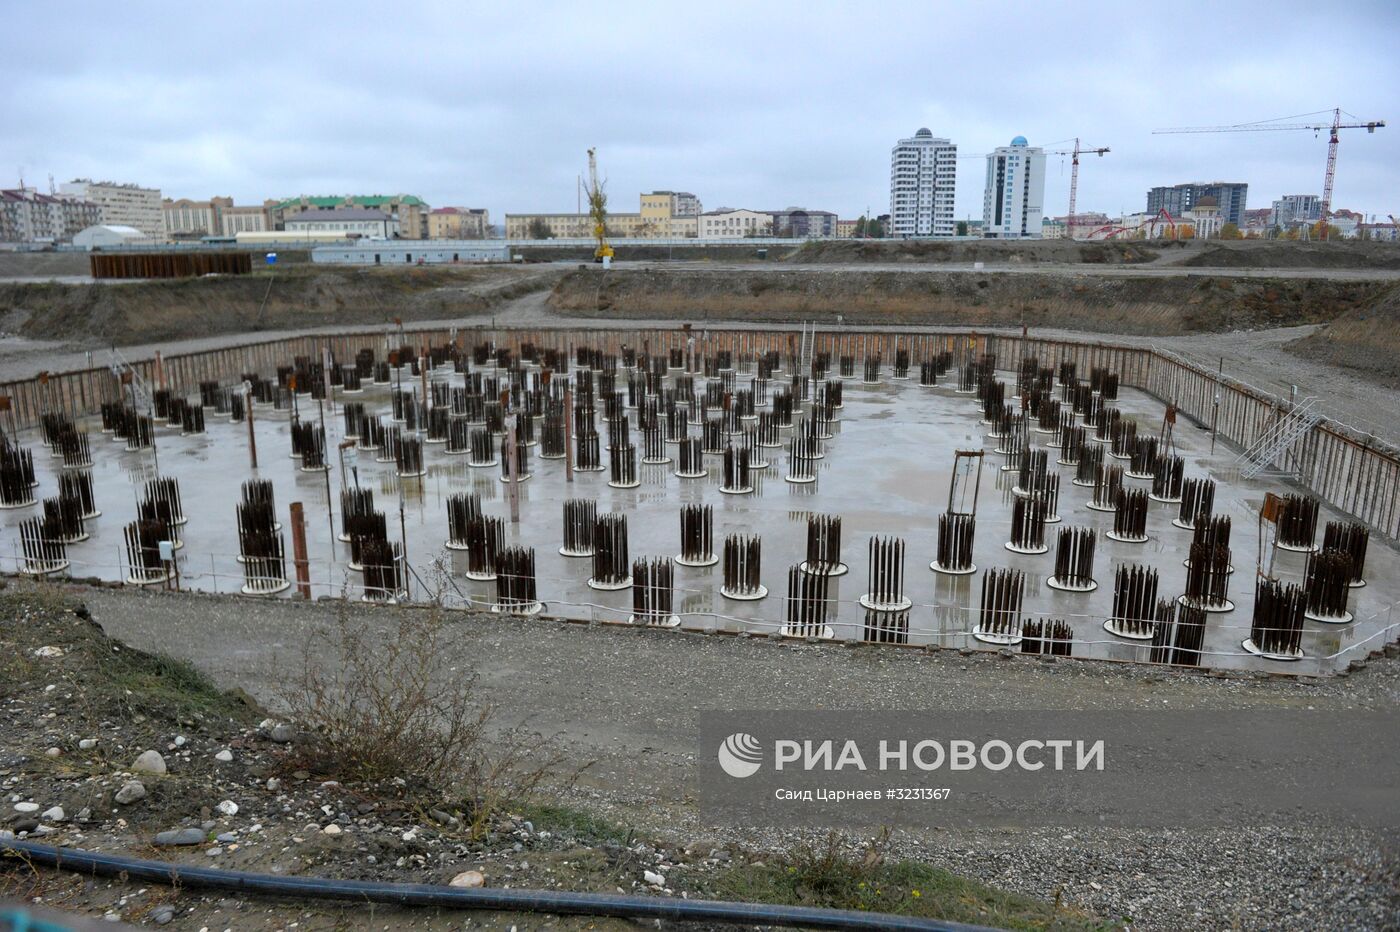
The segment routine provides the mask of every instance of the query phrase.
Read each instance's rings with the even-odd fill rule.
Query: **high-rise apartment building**
[[[1214,197],[1220,209],[1223,222],[1234,224],[1240,228],[1244,227],[1248,184],[1244,183],[1217,182],[1180,183],[1173,186],[1159,186],[1148,190],[1146,212],[1150,215],[1156,215],[1159,210],[1165,210],[1174,217],[1182,216],[1193,207],[1204,197]]]
[[[148,189],[132,183],[94,182],[89,179],[76,179],[60,186],[60,193],[95,203],[101,211],[103,224],[129,226],[141,231],[145,236],[160,240],[165,234],[161,193],[159,189]]]
[[[1315,222],[1321,218],[1321,202],[1319,195],[1302,194],[1300,195],[1286,195],[1272,202],[1270,217],[1270,227],[1287,228],[1297,222]]]
[[[983,236],[987,238],[1008,239],[1042,238],[1043,203],[1046,161],[1044,151],[1037,147],[1029,147],[1026,137],[1017,135],[1009,146],[999,147],[987,156],[987,171],[984,194]]]
[[[951,237],[955,234],[954,205],[957,147],[946,138],[935,138],[928,128],[920,128],[913,137],[899,140],[891,153],[890,197],[891,203],[889,236],[902,238],[919,237]]]

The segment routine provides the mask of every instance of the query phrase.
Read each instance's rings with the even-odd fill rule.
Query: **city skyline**
[[[771,4],[732,15],[621,5],[602,23],[562,5],[522,23],[508,13],[427,5],[383,15],[376,6],[339,5],[336,19],[256,3],[239,15],[205,8],[173,20],[164,5],[138,3],[109,23],[60,2],[27,12],[26,41],[5,57],[0,74],[13,90],[0,166],[41,190],[80,176],[157,186],[171,198],[228,195],[242,205],[303,194],[414,193],[432,204],[472,204],[498,215],[573,209],[587,146],[596,146],[613,196],[626,204],[639,190],[680,189],[697,192],[708,208],[805,206],[851,217],[888,211],[889,148],[922,125],[959,146],[955,218],[981,217],[985,155],[1018,135],[1051,151],[1075,137],[1113,152],[1082,160],[1079,209],[1137,212],[1151,187],[1226,178],[1248,182],[1254,208],[1287,194],[1320,193],[1327,141],[1308,132],[1152,136],[1155,127],[1251,122],[1340,105],[1361,117],[1384,119],[1400,72],[1390,51],[1400,14],[1391,4],[1362,4],[1324,13],[1299,4],[1209,7],[1213,36],[1243,35],[1236,48],[1207,47],[1178,27],[1192,18],[1184,12],[1153,14],[1096,5],[1020,7],[890,6],[879,21],[842,7]],[[1400,129],[1343,134],[1334,205],[1382,215],[1391,212]],[[158,28],[167,49],[192,48],[195,37],[216,35],[231,55],[132,56],[122,51]],[[1069,158],[1047,155],[1044,213],[1061,216],[1068,205]],[[1333,38],[1335,67],[1298,68],[1288,43],[1324,31]],[[377,42],[397,54],[356,56],[351,35],[372,21]],[[999,71],[984,68],[978,53],[992,35],[1014,54]],[[316,28],[316,44],[266,42],[274,26],[281,36]],[[1178,47],[1159,48],[1162,35],[1184,36]],[[83,56],[58,55],[60,46],[84,48]],[[869,46],[880,50],[866,59],[850,53]],[[728,46],[722,62],[707,50]]]

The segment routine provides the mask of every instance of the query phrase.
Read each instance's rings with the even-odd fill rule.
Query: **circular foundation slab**
[[[1302,659],[1306,656],[1300,647],[1295,653],[1289,654],[1262,651],[1253,641],[1251,637],[1243,641],[1241,646],[1248,652],[1266,659],[1287,662],[1297,661]]]
[[[1151,633],[1142,634],[1136,633],[1129,633],[1119,627],[1115,619],[1108,619],[1103,624],[1104,629],[1115,636],[1130,640],[1145,641],[1150,641],[1153,636]]]
[[[722,586],[719,593],[725,598],[737,601],[756,601],[765,598],[768,594],[768,590],[766,586],[759,585],[756,589],[749,592],[738,592]]]

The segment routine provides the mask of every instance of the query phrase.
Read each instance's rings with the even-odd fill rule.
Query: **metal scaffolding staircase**
[[[138,410],[148,412],[153,410],[152,399],[148,387],[138,371],[129,363],[119,350],[114,347],[109,350],[109,367],[120,383],[126,384],[128,380],[122,377],[129,373],[129,380]]]
[[[814,350],[815,324],[804,321],[801,325],[801,334],[798,358],[800,374],[810,374],[812,357]]]
[[[1318,399],[1314,396],[1309,396],[1278,417],[1257,439],[1254,443],[1236,458],[1236,463],[1241,465],[1241,477],[1247,479],[1254,478],[1266,472],[1282,474],[1289,474],[1290,470],[1283,466],[1277,471],[1271,469],[1292,446],[1294,442],[1322,420],[1323,416],[1317,409]]]

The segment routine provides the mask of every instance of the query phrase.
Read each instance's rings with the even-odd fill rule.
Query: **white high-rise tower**
[[[920,128],[912,138],[901,139],[891,152],[890,205],[890,229],[886,235],[898,238],[923,237],[951,237],[955,234],[954,212],[957,148],[948,139],[934,137],[928,128]]]
[[[1040,238],[1042,234],[1043,202],[1046,157],[1042,149],[1029,147],[1025,136],[1016,136],[1009,146],[999,147],[987,156],[987,171],[984,198],[983,235],[987,238],[1009,239]]]

